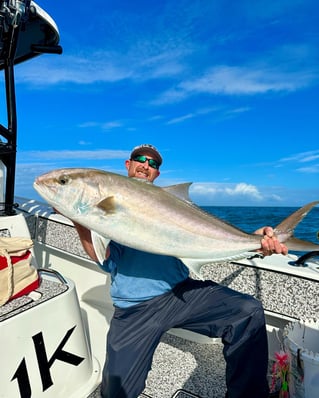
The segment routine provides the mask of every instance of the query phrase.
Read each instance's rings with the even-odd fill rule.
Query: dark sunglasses
[[[160,166],[158,162],[155,160],[147,157],[143,155],[139,155],[132,158],[133,161],[136,161],[140,163],[146,163],[144,162],[148,161],[149,166],[154,169],[156,169],[158,170]]]

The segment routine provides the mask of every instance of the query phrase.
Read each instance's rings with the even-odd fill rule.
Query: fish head
[[[97,207],[98,203],[109,196],[107,190],[108,184],[101,183],[101,180],[105,181],[107,173],[99,170],[80,168],[68,168],[66,169],[56,169],[37,177],[33,183],[34,188],[44,200],[60,213],[73,220],[77,220],[80,216],[85,216],[88,212]]]

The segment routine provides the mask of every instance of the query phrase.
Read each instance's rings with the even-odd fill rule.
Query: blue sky
[[[319,142],[318,138],[319,116],[318,108],[319,86],[319,7],[317,1],[305,0],[252,1],[194,0],[135,0],[92,0],[88,2],[39,0],[38,4],[52,16],[59,28],[63,55],[43,55],[16,67],[18,119],[18,153],[15,195],[38,198],[31,185],[36,176],[49,170],[62,167],[92,167],[125,174],[124,163],[134,145],[150,142],[159,149],[164,159],[158,185],[193,182],[190,193],[194,202],[200,205],[297,206],[319,199]]]

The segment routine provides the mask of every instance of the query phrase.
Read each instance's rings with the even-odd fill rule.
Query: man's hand
[[[265,256],[273,254],[273,253],[286,255],[287,253],[288,255],[288,250],[287,246],[279,242],[275,236],[273,228],[268,226],[259,229],[254,233],[256,234],[263,235],[263,237],[261,241],[261,247],[258,251],[263,253]]]

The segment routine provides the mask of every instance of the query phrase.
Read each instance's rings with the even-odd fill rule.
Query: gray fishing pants
[[[226,374],[227,398],[268,398],[267,370],[268,366],[268,349],[264,313],[261,303],[251,296],[240,293],[210,281],[200,281],[188,279],[178,285],[170,292],[140,304],[124,309],[116,308],[111,323],[107,341],[107,357],[103,372],[102,393],[102,398],[137,398],[145,388],[145,380],[150,369],[154,352],[164,332],[174,327],[187,329],[211,337],[221,337],[224,344],[223,352],[226,362]]]

